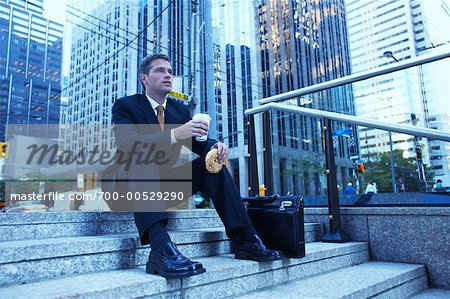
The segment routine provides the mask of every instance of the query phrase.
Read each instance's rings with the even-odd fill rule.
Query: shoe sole
[[[279,260],[283,259],[283,257],[281,256],[273,257],[275,256],[267,257],[257,257],[253,255],[250,253],[242,251],[239,251],[235,253],[235,257],[236,259],[247,260],[251,260],[259,262],[267,262]]]
[[[204,273],[207,270],[204,268],[186,271],[169,272],[161,270],[159,266],[155,264],[148,262],[147,261],[146,268],[146,273],[151,274],[159,275],[166,278],[170,279],[179,278],[183,278],[192,276]]]

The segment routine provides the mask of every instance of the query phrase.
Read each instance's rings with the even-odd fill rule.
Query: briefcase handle
[[[259,202],[272,202],[280,197],[281,196],[277,193],[274,194],[266,196],[262,196],[258,195],[251,197],[247,197],[243,198],[243,201],[248,202],[250,202],[256,200]]]

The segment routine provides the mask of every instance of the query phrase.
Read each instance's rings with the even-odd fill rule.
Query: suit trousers
[[[252,226],[252,223],[248,215],[236,186],[229,172],[224,168],[216,174],[209,173],[206,169],[205,160],[205,156],[203,155],[193,161],[187,167],[192,167],[192,188],[191,193],[194,194],[199,191],[209,196],[212,200],[216,210],[225,227],[227,235],[231,238],[230,231],[242,227]],[[153,224],[160,221],[167,224],[168,217],[166,212],[135,212],[134,215],[135,222],[143,245],[149,244],[147,229]],[[173,168],[174,173],[178,173],[179,169]]]

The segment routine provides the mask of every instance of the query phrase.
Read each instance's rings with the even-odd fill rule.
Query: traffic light
[[[5,142],[0,142],[0,157],[3,158],[8,158],[9,152],[9,143]]]
[[[423,157],[422,152],[422,148],[419,146],[417,146],[416,149],[416,154],[417,160],[418,160],[422,161]]]
[[[362,174],[366,173],[365,172],[364,164],[363,163],[359,163],[358,166],[358,173]]]

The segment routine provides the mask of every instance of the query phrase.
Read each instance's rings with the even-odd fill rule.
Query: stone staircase
[[[0,298],[221,298],[228,297],[251,298],[267,298],[271,296],[278,298],[365,298],[371,297],[404,298],[418,294],[427,289],[427,279],[424,265],[415,265],[369,261],[369,249],[367,244],[362,242],[352,242],[337,244],[319,242],[322,232],[322,225],[313,223],[305,223],[306,257],[301,259],[289,259],[267,263],[260,263],[235,259],[230,252],[230,242],[227,238],[220,220],[214,210],[170,211],[168,225],[171,237],[185,255],[202,262],[208,271],[203,274],[183,279],[168,280],[158,276],[146,274],[144,269],[149,252],[148,246],[140,246],[132,214],[128,213],[82,212],[15,214],[0,214]]]

